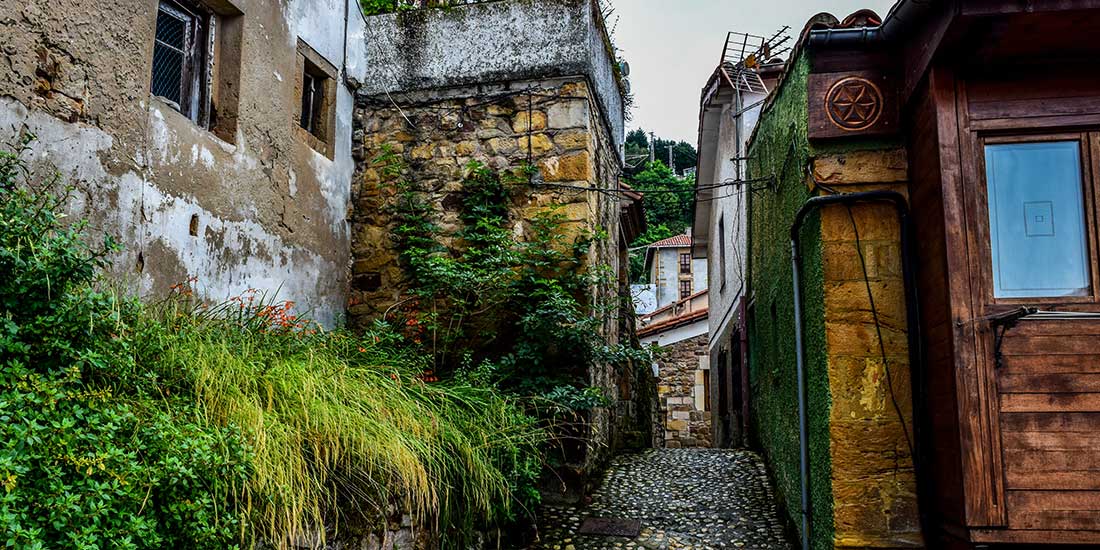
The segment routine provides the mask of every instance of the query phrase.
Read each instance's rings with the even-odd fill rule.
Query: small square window
[[[300,40],[298,48],[301,66],[300,95],[300,110],[297,116],[297,124],[304,131],[303,136],[314,149],[332,158],[335,118],[336,68],[317,52]]]

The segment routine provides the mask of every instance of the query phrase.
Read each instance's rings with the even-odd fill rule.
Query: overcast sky
[[[784,25],[791,26],[792,44],[809,18],[819,12],[828,11],[841,19],[860,8],[871,8],[884,18],[894,0],[613,0],[617,15],[616,44],[631,67],[630,81],[635,98],[632,121],[627,124],[629,129],[641,127],[654,132],[660,137],[696,143],[700,91],[718,64],[727,32],[733,31],[769,36]]]

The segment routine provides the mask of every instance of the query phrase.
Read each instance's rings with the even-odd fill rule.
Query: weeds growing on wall
[[[407,335],[433,358],[436,371],[493,384],[520,395],[542,397],[543,402],[564,411],[581,411],[608,404],[607,398],[587,380],[592,367],[603,364],[625,366],[634,360],[649,360],[648,352],[625,344],[611,344],[603,337],[605,316],[619,304],[598,299],[592,289],[609,282],[608,270],[585,265],[588,250],[601,237],[570,226],[561,214],[550,207],[525,220],[513,218],[513,207],[527,192],[531,167],[497,172],[474,160],[465,167],[458,211],[460,228],[455,235],[442,232],[426,189],[406,177],[401,159],[386,148],[373,160],[383,177],[383,184],[395,188],[393,238],[407,277],[409,298],[395,314]]]
[[[251,548],[258,539],[278,548],[290,547],[294,537],[334,529],[371,529],[390,518],[391,508],[411,511],[422,525],[437,526],[446,547],[459,546],[473,529],[503,523],[523,513],[534,497],[532,483],[540,469],[543,432],[515,401],[489,386],[456,381],[433,381],[430,356],[412,353],[402,336],[382,327],[362,335],[325,331],[291,313],[292,304],[272,301],[252,291],[221,305],[207,306],[191,299],[191,282],[177,285],[168,300],[146,306],[97,289],[98,275],[113,244],[89,248],[82,223],[66,224],[61,213],[66,197],[53,194],[59,182],[34,183],[15,152],[0,152],[0,385],[0,542],[11,548],[142,549],[181,548]]]

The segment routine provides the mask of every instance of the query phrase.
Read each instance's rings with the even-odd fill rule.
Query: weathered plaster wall
[[[582,76],[587,79],[597,109],[601,112],[615,151],[621,150],[624,138],[623,101],[615,68],[616,63],[593,0],[514,0],[463,5],[445,9],[411,11],[368,18],[366,30],[367,49],[363,93],[369,95],[470,85],[522,81],[540,78]]]
[[[692,249],[688,247],[682,248],[659,248],[655,253],[650,280],[656,287],[657,309],[662,308],[681,299],[679,287],[680,280],[692,280],[692,294],[707,289],[708,281],[707,275],[708,267],[706,258],[692,259],[692,270],[690,274],[681,274],[679,259],[681,254],[691,254]]]
[[[668,448],[711,447],[711,412],[705,409],[705,376],[709,375],[708,339],[705,333],[663,347],[661,358],[657,361],[659,367],[658,386],[661,416],[664,427],[664,446]],[[706,325],[701,320],[697,325]]]
[[[197,295],[216,302],[254,287],[294,302],[325,324],[337,323],[344,309],[349,237],[346,218],[351,172],[351,94],[339,84],[333,160],[314,151],[298,134],[300,61],[296,51],[299,36],[337,68],[343,65],[345,16],[362,24],[356,0],[297,0],[281,3],[278,10],[262,0],[220,0],[210,5],[219,11],[237,10],[244,15],[226,20],[225,32],[238,32],[241,56],[236,132],[220,137],[197,126],[149,92],[157,1],[145,0],[56,2],[0,0],[0,35],[4,36],[4,70],[0,74],[0,138],[9,142],[25,128],[39,136],[30,157],[39,173],[57,170],[79,190],[71,213],[89,219],[95,231],[115,236],[126,249],[114,258],[115,278],[143,296],[163,294],[172,285],[194,277]],[[347,55],[363,57],[355,44]]]

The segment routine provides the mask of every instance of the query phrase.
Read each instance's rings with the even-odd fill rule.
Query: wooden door
[[[1046,133],[979,135],[973,140],[970,197],[969,241],[977,280],[972,282],[975,306],[976,353],[988,423],[993,455],[986,467],[1000,521],[981,527],[1010,530],[1013,534],[1004,540],[1100,542],[1100,314],[1100,282],[1097,222],[1096,178],[1100,147],[1098,134],[1086,132]]]

